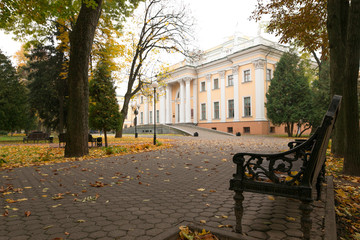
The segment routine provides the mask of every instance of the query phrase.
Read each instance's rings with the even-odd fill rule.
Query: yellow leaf
[[[206,189],[204,188],[201,188],[197,189],[197,191],[204,191]]]
[[[274,200],[276,199],[272,196],[268,196],[268,199],[270,200]]]
[[[295,221],[295,218],[291,217],[287,217],[286,216],[287,220],[291,221]]]
[[[205,224],[206,222],[206,220],[200,220],[200,224],[201,223]]]

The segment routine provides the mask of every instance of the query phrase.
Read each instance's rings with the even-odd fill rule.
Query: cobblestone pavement
[[[235,171],[234,165],[231,160],[234,153],[243,151],[260,152],[279,151],[287,149],[288,139],[252,136],[232,137],[214,137],[210,140],[191,137],[181,137],[182,141],[177,141],[172,149],[99,159],[66,163],[37,167],[29,167],[10,170],[0,172],[0,187],[14,186],[11,192],[1,193],[0,204],[0,214],[9,215],[0,217],[0,239],[105,239],[132,239],[147,240],[184,221],[199,224],[205,220],[204,226],[235,225],[235,219],[233,208],[233,192],[229,190],[229,180]],[[262,194],[245,193],[243,230],[250,239],[297,239],[301,238],[299,201],[280,197],[272,198]],[[314,202],[312,239],[322,239],[322,225],[324,213],[324,202]]]

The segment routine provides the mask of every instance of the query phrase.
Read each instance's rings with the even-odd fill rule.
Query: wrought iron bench
[[[33,133],[29,133],[26,137],[23,138],[23,142],[34,141],[34,142],[36,141],[38,142],[42,140],[49,141],[51,144],[53,141],[53,137],[50,137],[50,134],[41,132],[31,132]]]
[[[304,239],[310,239],[310,232],[312,225],[310,215],[312,211],[313,193],[314,186],[319,184],[321,180],[319,176],[326,157],[326,152],[330,136],[339,110],[342,97],[335,95],[333,98],[320,126],[314,134],[309,139],[298,144],[288,151],[276,154],[236,153],[233,158],[233,162],[237,165],[236,173],[230,181],[230,190],[234,190],[236,224],[235,231],[241,233],[242,231],[242,218],[244,211],[242,203],[244,199],[243,192],[245,191],[293,198],[301,200],[300,209],[302,213],[301,222],[301,227]],[[320,191],[319,186],[316,191]]]
[[[94,146],[94,144],[95,142],[95,146],[101,147],[102,145],[102,139],[101,137],[95,138],[90,134],[88,134],[88,142],[90,142],[92,147]],[[66,145],[66,135],[65,133],[61,133],[60,135],[59,133],[59,147],[61,147],[61,143],[65,143]]]

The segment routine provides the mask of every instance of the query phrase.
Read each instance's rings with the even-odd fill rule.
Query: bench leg
[[[317,200],[321,200],[321,193],[322,187],[322,183],[325,182],[325,163],[324,163],[320,172],[318,176],[316,184],[317,196]]]
[[[244,191],[235,191],[235,197],[234,195],[235,204],[234,208],[235,212],[236,222],[235,232],[240,233],[242,233],[242,224],[243,208],[243,204],[242,204],[244,199],[243,192]]]
[[[312,201],[302,201],[302,202],[299,207],[302,212],[301,223],[301,227],[303,234],[303,239],[308,240],[310,239],[310,234],[312,226],[311,213],[313,209],[312,205]]]

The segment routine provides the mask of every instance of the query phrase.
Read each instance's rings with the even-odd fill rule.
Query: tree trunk
[[[123,114],[122,113],[121,111],[119,123],[119,127],[116,131],[115,138],[122,138],[123,131],[123,127],[125,118]]]
[[[360,0],[352,0],[350,4],[348,0],[328,0],[328,30],[330,47],[331,91],[333,93],[342,95],[343,99],[340,114],[335,129],[335,138],[333,143],[335,154],[344,156],[344,173],[354,175],[360,175],[360,136],[358,118],[358,114],[357,81],[359,68],[360,34],[359,30],[360,28]]]
[[[345,97],[343,88],[344,76],[344,68],[343,66],[345,62],[345,45],[347,33],[346,32],[347,20],[348,6],[348,0],[328,0],[328,17],[327,26],[329,39],[330,57],[330,88],[331,96],[336,94]],[[345,150],[345,104],[345,100],[343,97],[343,103],[338,117],[336,123],[332,140],[332,153],[336,156],[343,157]]]
[[[344,85],[345,104],[344,108],[345,112],[345,120],[346,130],[344,167],[343,169],[345,174],[360,176],[360,142],[358,106],[357,85],[359,69],[360,49],[360,0],[352,0],[349,12],[348,30],[346,50],[345,78]]]
[[[67,133],[67,143],[65,149],[65,157],[80,157],[88,154],[88,109],[89,93],[88,78],[89,58],[96,28],[101,14],[102,0],[95,0],[97,7],[88,7],[83,2],[74,28],[70,35],[70,52],[69,73],[68,77],[69,85],[69,103],[68,110]]]
[[[124,101],[123,106],[121,110],[119,125],[119,127],[116,131],[115,139],[116,138],[122,138],[123,127],[126,116],[128,112],[128,109],[131,97],[135,94],[127,93],[126,93],[124,97]]]
[[[105,129],[103,130],[104,132],[105,146],[106,147],[108,147],[107,135],[107,131]]]

